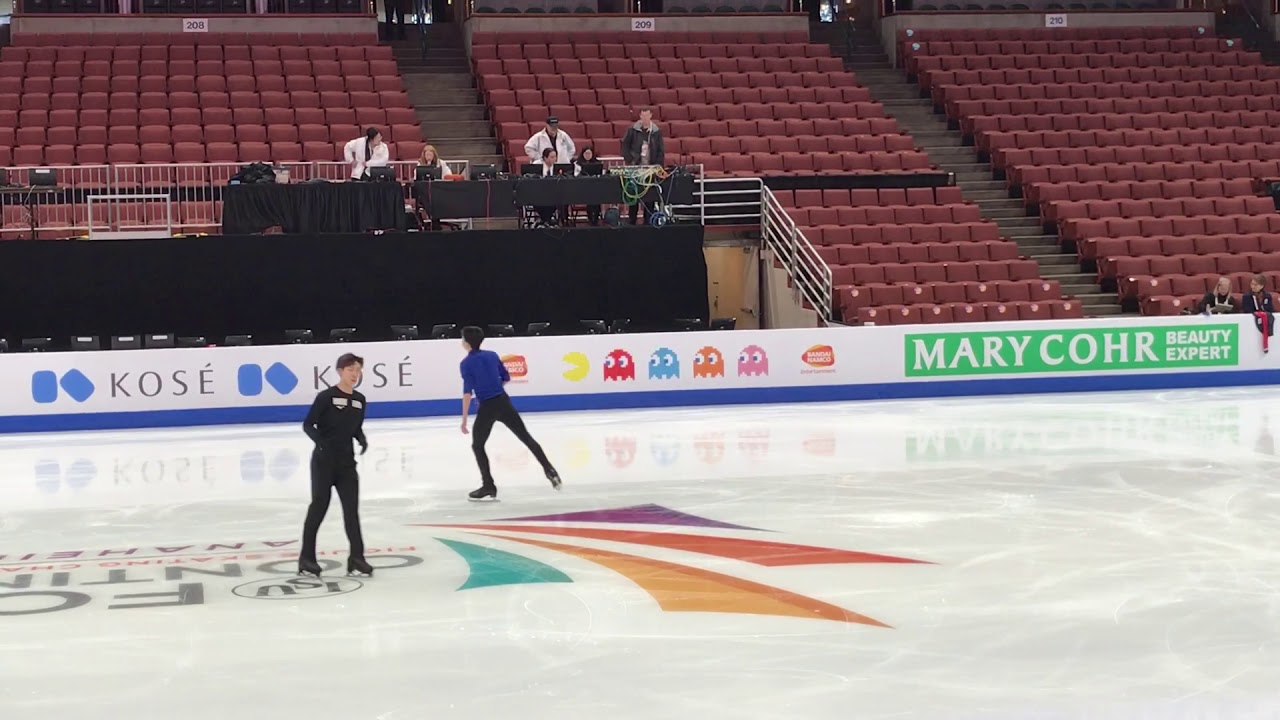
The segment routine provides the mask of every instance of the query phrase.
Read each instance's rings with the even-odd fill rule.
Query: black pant
[[[567,208],[551,206],[535,206],[534,209],[542,223],[546,225],[558,225],[562,224],[562,220],[567,214]]]
[[[474,423],[472,446],[481,475],[483,486],[493,486],[494,482],[490,469],[490,463],[485,450],[485,446],[495,423],[502,423],[528,448],[546,472],[551,466],[542,448],[532,437],[527,430],[520,415],[513,405],[509,396],[504,393],[493,398],[482,401]]]
[[[588,205],[586,208],[586,213],[589,224],[593,226],[599,226],[601,214],[601,205]]]
[[[629,220],[632,225],[637,224],[637,216],[642,208],[645,221],[647,223],[652,211],[648,204],[643,201],[641,201],[636,204],[630,206]]]
[[[405,34],[404,13],[407,0],[384,0],[384,11],[387,28],[387,36],[390,40],[394,35],[404,40]],[[398,30],[393,27],[393,16],[398,23]]]
[[[311,500],[304,525],[301,559],[315,561],[317,534],[329,507],[331,499],[331,489],[336,489],[342,508],[346,533],[350,547],[350,556],[363,558],[364,548],[358,511],[359,479],[354,458],[332,457],[318,449],[313,452],[311,463]]]

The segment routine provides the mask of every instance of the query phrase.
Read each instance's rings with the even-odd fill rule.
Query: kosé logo
[[[834,349],[829,345],[813,345],[802,353],[802,360],[809,367],[800,371],[805,374],[834,372],[835,358]]]
[[[501,361],[514,382],[522,382],[526,381],[528,373],[528,365],[525,356],[519,355],[509,354],[500,356]]]
[[[76,368],[65,372],[59,377],[55,371],[46,370],[38,371],[32,374],[31,383],[32,398],[36,403],[49,404],[57,401],[61,392],[78,403],[83,403],[95,393],[96,388],[93,382],[83,373]]]
[[[264,383],[281,395],[288,395],[299,385],[298,377],[284,364],[276,362],[263,371],[259,364],[244,364],[239,367],[237,374],[237,385],[239,393],[243,396],[252,397],[260,395],[264,389]]]

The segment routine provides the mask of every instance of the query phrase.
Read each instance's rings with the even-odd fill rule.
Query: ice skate
[[[353,556],[348,559],[347,570],[348,576],[363,577],[373,577],[373,567],[362,557],[357,557]]]
[[[298,568],[298,575],[303,576],[310,576],[320,578],[323,570],[316,560],[299,559]]]
[[[561,490],[562,485],[562,481],[554,467],[548,467],[544,470],[546,478],[550,481],[552,487],[557,490]]]
[[[483,501],[497,501],[497,491],[495,485],[484,485],[468,494],[469,500],[478,502]]]

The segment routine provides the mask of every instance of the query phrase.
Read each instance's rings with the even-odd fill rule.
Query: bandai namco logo
[[[513,382],[527,382],[528,366],[526,358],[522,355],[507,354],[500,356],[500,360],[504,365]]]
[[[801,370],[803,374],[823,373],[834,372],[835,358],[834,350],[830,345],[818,344],[810,347],[804,351],[801,358],[808,368]]]

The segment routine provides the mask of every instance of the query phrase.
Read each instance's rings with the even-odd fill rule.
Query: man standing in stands
[[[386,38],[388,40],[406,40],[405,21],[405,10],[408,0],[383,0],[386,23]]]
[[[576,148],[572,139],[563,131],[558,128],[558,117],[552,116],[547,118],[545,129],[536,133],[527,141],[524,147],[530,164],[538,164],[543,161],[545,150],[550,149],[555,151],[559,159],[564,162],[571,162],[575,155]]]
[[[621,150],[627,166],[661,166],[665,164],[664,142],[660,129],[652,120],[652,109],[644,108],[640,113],[640,120],[628,129],[621,142]],[[636,224],[639,208],[643,204],[646,223],[651,211],[642,199],[639,203],[630,206],[630,224]]]

